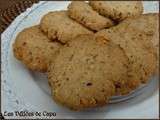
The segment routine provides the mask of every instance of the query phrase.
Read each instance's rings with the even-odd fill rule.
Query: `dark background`
[[[20,1],[20,0],[0,0],[0,11],[5,9]],[[22,0],[23,1],[25,0]]]
[[[21,13],[25,11],[28,7],[30,7],[35,3],[39,1],[40,0],[0,0],[0,32],[2,33],[10,24],[16,17],[17,16]]]

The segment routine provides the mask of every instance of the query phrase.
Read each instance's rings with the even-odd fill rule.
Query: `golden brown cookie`
[[[84,27],[80,24],[68,17],[67,12],[65,11],[53,11],[55,12],[50,12],[44,16],[41,20],[40,26],[41,24],[41,29],[47,34],[49,38],[53,40],[56,39],[63,43],[65,43],[69,41],[71,39],[77,36],[77,35],[84,34],[92,34],[92,31],[91,31]]]
[[[50,42],[48,38],[40,31],[39,26],[34,26],[25,29],[17,35],[16,39],[13,45],[13,51],[16,58],[21,61],[30,69],[36,71],[45,72],[47,71],[48,63],[51,61],[49,60],[55,59],[54,55],[56,51],[60,48],[61,45],[59,43],[55,42]]]
[[[89,2],[90,4],[93,8],[93,9],[97,10],[100,14],[110,18],[116,21],[121,21],[128,17],[135,16],[140,16],[138,15],[142,14],[143,10],[143,6],[141,1],[91,1]]]
[[[68,7],[68,12],[69,16],[78,22],[82,24],[86,27],[87,27],[92,30],[97,31],[101,30],[101,29],[110,27],[114,25],[113,21],[111,19],[107,18],[104,17],[100,15],[95,11],[93,10],[91,6],[87,5],[89,4],[83,1],[73,1],[72,3],[71,1],[71,5],[70,3]]]
[[[70,41],[69,44],[62,48],[59,53],[55,60],[55,62],[51,64],[48,74],[49,81],[51,85],[53,98],[55,100],[59,103],[64,105],[72,109],[79,110],[92,107],[101,106],[106,104],[111,96],[115,94],[115,86],[122,85],[126,82],[126,77],[128,60],[121,48],[113,43],[104,41],[102,37],[97,39],[92,35],[80,35],[82,36],[77,36],[74,40]]]
[[[138,31],[142,32],[147,35],[149,41],[150,39],[155,49],[155,53],[157,56],[157,72],[159,68],[158,66],[159,64],[159,19],[158,21],[159,17],[159,14],[157,13],[147,13],[149,14],[144,14],[138,17],[132,18],[127,19],[120,24],[124,24],[133,29],[136,31],[138,30]]]
[[[116,44],[120,46],[124,51],[128,57],[129,61],[128,78],[128,82],[126,85],[125,89],[120,90],[122,94],[125,94],[136,88],[142,83],[146,83],[152,75],[156,65],[156,57],[155,57],[153,45],[150,40],[144,32],[141,32],[132,28],[133,27],[129,27],[128,24],[119,24],[119,25],[110,29],[107,29],[100,31],[97,33],[96,34],[97,37],[102,37],[102,36],[108,40],[109,41],[111,41]]]
[[[159,35],[158,31],[159,25],[159,20],[158,22],[159,16],[159,14],[157,13],[147,13],[149,14],[144,14],[140,16],[132,18],[129,18],[122,22],[121,24],[127,24],[128,27],[131,27],[136,30],[143,32],[149,37],[150,37],[152,42],[155,47],[158,47],[159,39],[158,35]]]

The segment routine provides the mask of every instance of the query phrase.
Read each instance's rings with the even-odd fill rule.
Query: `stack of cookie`
[[[49,84],[51,88],[53,98],[56,102],[75,110],[79,110],[93,107],[106,105],[111,97],[117,95],[124,95],[129,93],[144,83],[146,83],[156,70],[158,58],[158,50],[159,46],[158,35],[158,14],[148,14],[142,15],[143,9],[141,1],[90,1],[89,3],[80,1],[74,1],[69,4],[68,11],[54,11],[47,14],[42,18],[40,24],[26,29],[19,33],[13,45],[14,56],[21,61],[30,69],[34,71],[47,72]]]

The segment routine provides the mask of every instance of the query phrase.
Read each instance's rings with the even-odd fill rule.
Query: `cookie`
[[[147,36],[151,41],[154,47],[156,56],[157,56],[157,70],[158,72],[159,58],[159,22],[158,17],[159,19],[159,14],[155,13],[147,13],[149,14],[144,14],[138,17],[132,18],[127,19],[120,24],[127,24],[128,27],[130,27],[136,31],[137,31],[137,30],[142,32],[147,35]]]
[[[90,4],[93,8],[94,9],[100,13],[100,14],[110,18],[116,21],[121,21],[128,17],[135,16],[140,16],[138,15],[142,14],[143,10],[143,6],[141,1],[91,1],[89,2]]]
[[[127,24],[128,27],[132,27],[134,29],[145,33],[147,36],[151,38],[152,44],[153,42],[154,47],[158,47],[159,40],[158,33],[159,22],[158,20],[159,14],[157,13],[147,13],[149,14],[144,14],[140,16],[132,18],[129,18],[122,22],[121,24]]]
[[[55,12],[50,12],[44,16],[41,20],[41,21],[40,25],[42,30],[46,33],[50,40],[51,38],[52,40],[56,39],[63,43],[66,43],[71,39],[77,36],[77,35],[84,34],[92,34],[92,31],[91,31],[84,27],[80,24],[68,17],[67,12],[68,11],[53,11]]]
[[[62,46],[59,43],[55,42],[50,42],[48,38],[43,34],[39,28],[39,26],[34,26],[25,29],[17,35],[16,39],[13,45],[13,49],[14,55],[17,59],[24,63],[28,68],[34,71],[45,72],[47,71],[48,65],[50,61],[51,60],[55,58],[54,56],[55,52]]]
[[[59,103],[68,107],[75,110],[81,110],[81,109],[93,107],[105,105],[107,104],[109,99],[115,92],[115,86],[118,85],[124,84],[126,80],[125,77],[126,77],[128,60],[127,58],[119,46],[112,43],[104,41],[102,37],[97,39],[92,35],[81,35],[70,41],[69,44],[62,48],[56,58],[54,62],[50,66],[48,73],[48,78],[52,88],[52,93],[53,99]]]
[[[105,29],[96,33],[96,36],[99,37],[103,37],[109,41],[111,41],[116,44],[120,46],[124,51],[129,60],[128,77],[128,82],[124,88],[125,89],[120,89],[120,93],[122,94],[126,94],[130,92],[138,87],[142,84],[147,82],[153,73],[154,70],[156,65],[156,58],[154,53],[154,49],[152,44],[149,38],[142,32],[134,29],[126,24],[119,24],[119,25],[110,29]]]
[[[111,19],[107,18],[104,17],[100,15],[95,11],[93,10],[91,6],[87,5],[89,4],[83,1],[73,1],[73,3],[72,1],[70,5],[69,3],[68,9],[68,13],[71,18],[82,24],[86,27],[92,30],[97,31],[101,30],[101,29],[110,27],[114,25],[113,21]]]

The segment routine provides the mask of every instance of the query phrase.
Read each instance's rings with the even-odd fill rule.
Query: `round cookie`
[[[43,31],[47,34],[48,38],[53,40],[57,39],[59,41],[63,43],[66,43],[71,39],[77,36],[77,35],[84,34],[92,34],[93,32],[84,27],[80,24],[68,17],[70,16],[67,15],[67,11],[53,11],[55,12],[50,12],[42,17],[40,25],[42,30]]]
[[[158,31],[159,23],[158,19],[159,15],[158,13],[147,13],[149,14],[144,14],[140,16],[132,18],[129,18],[122,22],[121,24],[124,24],[131,28],[139,31],[144,33],[149,37],[150,37],[152,44],[153,42],[154,47],[156,47],[157,48],[159,44],[159,35]]]
[[[15,41],[13,45],[13,49],[14,55],[17,59],[24,63],[28,68],[35,71],[46,72],[48,67],[49,61],[55,58],[54,56],[55,52],[59,49],[61,45],[59,43],[55,42],[50,42],[48,38],[40,31],[39,26],[34,26],[25,29],[18,34]]]
[[[126,26],[126,23],[128,27],[130,27],[136,31],[138,30],[138,31],[142,32],[147,35],[149,41],[150,39],[154,47],[156,56],[157,56],[157,66],[156,70],[158,71],[154,71],[158,73],[159,66],[158,68],[159,62],[159,19],[158,21],[159,17],[159,14],[157,13],[147,13],[149,14],[144,14],[138,17],[133,18],[129,18],[122,22],[121,24],[125,24]]]
[[[68,10],[68,12],[69,16],[78,22],[82,24],[92,30],[97,31],[101,30],[101,29],[110,27],[114,25],[113,21],[111,19],[107,18],[104,17],[100,15],[95,11],[93,10],[91,6],[87,5],[89,4],[83,1],[72,1],[70,5],[69,3]]]
[[[106,104],[111,96],[115,94],[115,86],[122,86],[126,81],[127,68],[128,60],[124,53],[120,47],[110,42],[106,42],[103,38],[94,39],[96,38],[92,35],[82,35],[78,36],[67,45],[61,49],[54,62],[50,66],[48,73],[48,78],[51,85],[53,99],[59,103],[70,108],[75,110],[79,110],[92,107],[101,106]]]
[[[94,9],[100,13],[100,14],[110,18],[116,21],[121,21],[128,17],[135,16],[140,16],[138,15],[142,14],[143,10],[143,6],[141,1],[90,1],[89,3],[93,8]]]
[[[130,27],[129,28],[127,24],[119,24],[119,25],[110,29],[107,29],[100,31],[97,33],[96,34],[97,37],[102,37],[102,36],[108,40],[109,41],[111,41],[116,44],[120,46],[124,51],[129,60],[128,77],[128,81],[125,88],[120,89],[120,93],[122,94],[126,94],[137,88],[140,84],[145,83],[148,81],[150,76],[152,75],[156,65],[156,58],[154,53],[154,49],[152,44],[148,37],[142,32],[138,31],[139,30],[136,31]]]

